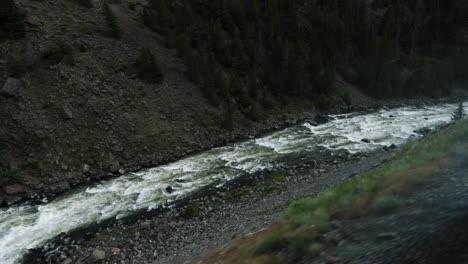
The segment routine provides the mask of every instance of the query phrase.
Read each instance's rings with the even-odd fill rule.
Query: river
[[[23,256],[28,250],[39,246],[63,232],[67,232],[109,219],[119,219],[146,210],[152,210],[189,196],[201,188],[214,184],[220,186],[243,175],[255,173],[267,169],[273,169],[285,162],[295,162],[300,163],[307,154],[325,148],[335,151],[344,149],[352,153],[359,152],[371,152],[394,143],[398,146],[424,136],[416,131],[427,127],[433,129],[451,122],[451,115],[458,106],[454,104],[441,104],[419,107],[404,107],[392,109],[384,109],[369,113],[356,113],[330,116],[330,122],[316,126],[305,123],[279,131],[263,137],[212,149],[196,155],[162,166],[127,174],[120,177],[103,181],[87,187],[78,188],[67,193],[50,202],[38,205],[19,205],[0,209],[0,264],[20,264]],[[362,142],[365,137],[370,143]],[[166,190],[169,185],[173,190]]]

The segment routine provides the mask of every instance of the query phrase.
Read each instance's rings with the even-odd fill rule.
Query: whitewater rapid
[[[150,210],[170,204],[174,201],[188,197],[201,188],[210,185],[220,186],[243,175],[274,168],[290,156],[299,157],[323,147],[333,150],[345,149],[352,153],[359,152],[370,152],[391,144],[400,145],[421,137],[416,131],[423,128],[435,128],[451,122],[451,115],[457,107],[454,103],[420,107],[405,107],[394,109],[385,109],[371,113],[357,113],[330,116],[330,122],[316,126],[306,123],[277,132],[264,137],[213,149],[178,161],[170,164],[134,173],[130,173],[117,178],[104,181],[87,188],[76,189],[48,203],[40,205],[21,205],[0,209],[0,264],[14,264],[21,263],[23,255],[30,249],[40,246],[50,239],[61,233],[70,231],[114,218],[119,219],[143,210]],[[166,189],[170,185],[174,191],[169,193]],[[370,143],[361,142],[365,137]]]

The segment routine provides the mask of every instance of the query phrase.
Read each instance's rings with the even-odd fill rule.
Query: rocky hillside
[[[159,35],[146,28],[141,21],[142,2],[131,0],[115,1],[108,7],[121,34],[117,38],[101,1],[93,1],[91,8],[82,5],[83,1],[72,0],[38,1],[17,0],[16,4],[24,19],[24,29],[20,37],[1,36],[0,43],[0,195],[0,205],[17,201],[24,197],[36,197],[40,193],[57,193],[68,189],[73,185],[111,174],[122,174],[126,171],[156,165],[195,151],[272,128],[304,117],[304,112],[314,110],[310,103],[298,101],[290,105],[276,106],[264,113],[260,121],[253,122],[240,115],[235,115],[235,126],[231,131],[222,127],[222,114],[219,108],[208,104],[199,89],[186,78],[185,68],[179,59],[175,50],[165,48]],[[165,80],[158,84],[141,80],[135,62],[143,48],[148,48],[155,57]]]
[[[399,5],[391,6],[376,0],[352,6],[356,12],[343,12],[346,8],[336,2],[313,1],[308,6],[302,1],[289,5],[285,0],[274,1],[279,5],[270,5],[258,0],[255,10],[261,19],[244,24],[238,6],[199,1],[186,1],[184,12],[192,11],[193,24],[180,12],[181,2],[161,0],[35,0],[6,0],[0,3],[0,206],[13,203],[25,198],[40,198],[38,194],[62,192],[77,184],[167,162],[192,152],[242,138],[308,117],[312,117],[317,105],[329,111],[349,110],[353,106],[368,106],[377,102],[352,87],[351,82],[372,94],[367,88],[389,83],[388,78],[398,77],[396,82],[379,88],[395,91],[394,86],[404,91],[410,80],[418,80],[419,76],[432,76],[445,84],[458,79],[446,72],[446,54],[431,59],[426,51],[413,55],[404,44],[408,37],[402,38],[401,54],[408,53],[412,59],[400,64],[393,51],[383,57],[372,53],[359,63],[350,61],[361,49],[358,32],[349,35],[350,30],[333,31],[347,21],[359,28],[361,11],[375,21],[400,21],[397,27],[370,30],[361,34],[369,34],[377,51],[387,51],[381,30],[390,32],[387,37],[399,36],[392,33],[407,28],[410,15],[421,8],[433,19],[436,13],[427,0],[419,7],[407,1],[398,1]],[[433,20],[423,27],[431,37],[431,43],[444,37],[442,26],[465,23],[453,19],[457,15],[450,15],[450,20]],[[213,55],[213,67],[206,70],[204,50],[217,43],[220,51]],[[199,25],[209,25],[217,19],[221,19],[216,31],[218,38],[200,39],[211,27],[202,27],[195,31]],[[258,51],[260,60],[250,62],[235,70],[235,60]],[[269,32],[248,45],[247,30],[252,22],[259,33]],[[298,35],[288,36],[284,21],[293,23]],[[264,69],[264,73],[252,79],[246,76],[253,68]],[[245,79],[250,79],[257,92],[246,94]],[[344,37],[354,48],[347,51],[338,37]],[[222,13],[222,18],[205,10],[203,4]],[[444,5],[441,14],[448,16],[454,5]],[[303,57],[314,70],[311,74],[300,62]],[[332,20],[333,30],[324,30],[320,25]],[[212,89],[217,101],[207,95],[207,82]],[[222,60],[225,49],[233,52],[227,61]],[[320,61],[313,60],[314,50],[320,51]],[[185,37],[180,41],[171,44],[177,34]],[[332,36],[325,44],[313,40],[325,40],[324,36]],[[312,98],[304,95],[307,90],[313,90]],[[462,60],[457,64],[459,69],[468,62]],[[314,89],[325,83],[327,90]],[[464,36],[463,29],[457,31],[457,36]],[[329,47],[329,43],[340,44],[334,48]],[[385,58],[374,62],[368,58]],[[232,45],[240,47],[235,54]],[[292,48],[293,39],[299,49]],[[275,53],[278,61],[270,60]],[[248,1],[238,1],[244,5],[249,5]],[[318,33],[310,28],[322,28]],[[365,69],[379,69],[375,73]],[[282,36],[275,40],[276,32]],[[294,65],[303,71],[295,71]],[[312,44],[321,46],[316,50]]]

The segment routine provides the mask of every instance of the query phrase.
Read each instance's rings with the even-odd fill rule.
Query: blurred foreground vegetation
[[[392,212],[402,205],[401,196],[415,188],[428,177],[457,162],[466,162],[468,155],[468,121],[461,119],[439,133],[430,135],[421,141],[406,145],[386,159],[388,164],[318,194],[302,197],[292,202],[290,208],[282,218],[265,231],[256,235],[245,237],[232,242],[228,247],[215,251],[209,255],[204,263],[216,263],[221,260],[227,263],[287,263],[285,256],[290,260],[298,260],[306,256],[311,257],[318,254],[324,250],[326,246],[320,239],[321,235],[330,230],[330,221],[335,219],[351,219],[365,216],[369,214],[387,214]]]

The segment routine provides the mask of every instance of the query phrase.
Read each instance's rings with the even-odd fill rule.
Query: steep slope
[[[4,93],[0,98],[0,186],[8,186],[0,190],[0,198],[6,196],[9,203],[16,201],[21,197],[34,197],[37,192],[59,192],[70,188],[70,184],[80,183],[111,173],[122,173],[124,169],[133,169],[143,166],[151,166],[179,157],[188,153],[289,122],[301,117],[304,111],[313,109],[309,104],[299,102],[269,112],[274,114],[254,124],[241,116],[236,119],[236,125],[232,131],[223,128],[219,109],[208,104],[197,87],[187,80],[184,67],[173,50],[165,48],[158,35],[145,28],[139,20],[141,4],[124,1],[110,6],[123,33],[122,39],[115,39],[105,21],[101,1],[94,1],[94,8],[86,8],[71,0],[53,1],[17,1],[17,5],[26,13],[25,27],[27,36],[23,39],[6,39],[0,41],[0,74],[2,83],[13,82],[15,88],[11,94]],[[147,46],[156,57],[165,76],[163,84],[152,84],[139,80],[133,66],[140,50]]]

